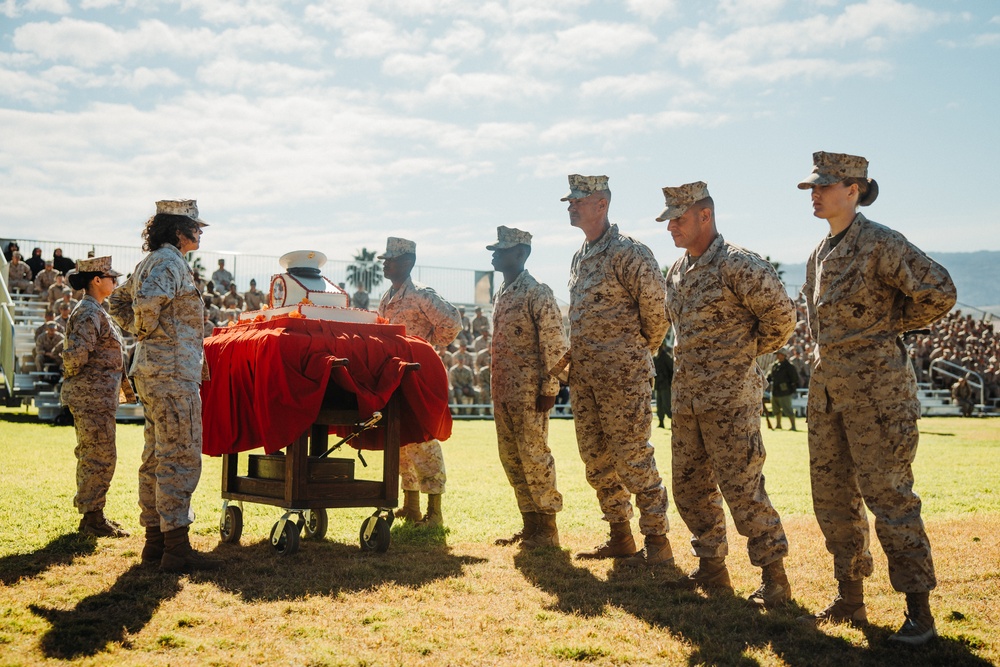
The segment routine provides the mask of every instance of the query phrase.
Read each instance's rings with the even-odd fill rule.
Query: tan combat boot
[[[185,526],[163,533],[164,551],[160,563],[160,570],[164,572],[178,573],[199,570],[212,570],[221,567],[222,561],[194,550],[189,541],[189,527]]]
[[[164,535],[158,526],[154,526],[145,528],[145,543],[141,555],[141,561],[145,564],[155,564],[161,561],[164,551]]]
[[[629,521],[624,522],[615,522],[610,524],[610,536],[607,541],[591,550],[578,553],[576,558],[583,559],[602,559],[633,556],[636,552],[636,548]]]
[[[560,547],[559,537],[555,514],[541,514],[540,512],[537,516],[537,524],[535,532],[530,536],[525,538],[523,542],[523,547],[529,549],[544,547]]]
[[[107,537],[122,538],[130,536],[128,532],[119,524],[106,518],[103,509],[85,513],[80,521],[78,529],[80,533],[97,537]]]
[[[443,517],[441,509],[441,494],[428,494],[428,500],[427,513],[419,520],[418,524],[427,527],[438,527],[443,526]]]
[[[398,509],[395,513],[395,517],[414,522],[421,520],[420,501],[420,495],[418,490],[404,490],[404,504],[402,508]]]
[[[622,562],[622,564],[631,567],[673,565],[673,556],[671,546],[666,535],[646,535],[644,541],[644,548]]]
[[[509,538],[499,538],[493,543],[498,546],[509,546],[515,544],[532,536],[535,532],[537,526],[539,514],[535,512],[522,512],[523,527]]]
[[[750,603],[763,608],[770,609],[786,604],[791,600],[791,589],[783,565],[783,559],[779,559],[762,567],[762,585],[747,599]]]
[[[697,568],[687,576],[689,584],[700,587],[706,590],[714,590],[734,592],[729,572],[725,562],[725,557],[701,557]]]
[[[815,614],[801,617],[800,621],[814,624],[825,623],[848,623],[852,625],[862,625],[868,622],[863,590],[863,579],[838,581],[838,594],[827,608]]]
[[[934,619],[929,606],[929,592],[921,593],[906,593],[906,603],[905,620],[900,629],[888,638],[892,641],[917,646],[925,644],[937,635]]]

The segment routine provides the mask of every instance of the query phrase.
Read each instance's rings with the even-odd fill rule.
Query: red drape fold
[[[451,437],[452,422],[448,404],[448,384],[445,370],[433,347],[421,338],[404,335],[404,327],[396,325],[344,323],[285,317],[221,329],[203,343],[212,380],[202,383],[203,417],[203,453],[215,456],[263,447],[268,454],[287,446],[312,426],[318,416],[329,381],[356,395],[361,419],[384,407],[398,386],[402,390],[401,444]],[[405,373],[405,364],[415,362],[421,364],[420,371]],[[362,438],[352,443],[371,448],[374,438]],[[348,359],[347,367],[330,367],[336,359]]]

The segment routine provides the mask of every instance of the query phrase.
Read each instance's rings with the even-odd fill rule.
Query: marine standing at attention
[[[583,176],[575,174],[568,177],[570,190],[561,200],[568,201],[570,224],[582,230],[587,240],[573,257],[570,275],[570,324],[569,381],[578,446],[590,485],[595,489],[604,519],[610,523],[610,539],[592,550],[578,554],[578,558],[607,558],[629,556],[626,565],[673,565],[673,555],[667,536],[667,493],[656,465],[651,443],[653,358],[669,327],[664,304],[664,280],[653,254],[646,246],[623,234],[607,219],[611,196],[607,176]],[[631,495],[640,511],[639,529],[645,537],[645,547],[637,554],[630,524],[633,513]]]
[[[523,521],[522,529],[509,538],[497,540],[498,545],[507,545],[522,542],[524,547],[560,546],[555,514],[562,510],[562,497],[557,488],[555,463],[547,442],[549,417],[559,390],[559,381],[547,372],[559,363],[567,349],[561,313],[552,291],[547,285],[538,282],[524,267],[531,250],[531,233],[502,226],[497,229],[497,241],[486,248],[493,252],[492,264],[505,278],[494,298],[491,385],[500,459],[513,490]]]
[[[410,275],[416,260],[415,242],[395,237],[388,237],[386,253],[377,257],[383,261],[383,274],[392,283],[379,302],[378,313],[392,324],[405,325],[407,335],[417,336],[434,345],[446,346],[452,342],[461,330],[462,324],[458,310],[429,287],[412,281]],[[399,465],[405,505],[396,512],[396,516],[430,526],[444,525],[440,499],[445,490],[446,472],[440,441],[433,439],[423,443],[413,443],[401,448]],[[421,519],[419,495],[421,491],[428,495],[427,513]]]
[[[77,488],[74,504],[83,516],[79,526],[80,532],[96,536],[125,537],[130,536],[119,524],[106,518],[104,514],[107,493],[116,467],[116,416],[124,367],[122,337],[100,304],[113,292],[119,273],[113,270],[110,256],[79,260],[76,272],[70,274],[69,280],[74,289],[84,290],[86,294],[73,310],[68,321],[62,355],[65,377],[61,390],[61,401],[68,406],[73,416],[77,440],[75,451],[77,462],[76,478]]]
[[[111,295],[110,313],[121,326],[138,337],[130,374],[134,377],[146,420],[139,478],[140,522],[147,534],[141,557],[144,562],[159,562],[161,570],[171,572],[218,568],[222,562],[193,550],[189,540],[189,526],[195,518],[190,501],[200,478],[202,463],[202,406],[199,386],[208,370],[203,357],[204,305],[184,254],[199,249],[203,223],[194,200],[165,200],[156,202],[156,214],[145,223],[143,249],[150,253],[139,262],[129,279]]]
[[[890,584],[906,598],[905,622],[890,640],[913,645],[924,644],[937,634],[928,594],[937,585],[930,545],[921,517],[921,500],[913,491],[913,467],[919,436],[916,422],[920,414],[916,379],[901,336],[907,331],[925,328],[949,312],[956,302],[956,289],[946,269],[915,247],[900,233],[868,219],[856,209],[873,203],[878,195],[878,184],[868,177],[868,162],[864,157],[816,151],[813,172],[797,187],[811,190],[814,217],[828,221],[830,231],[809,257],[803,289],[810,329],[815,345],[808,399],[808,437],[814,510],[833,560],[838,593],[829,607],[803,620],[862,623],[867,621],[862,582],[874,571],[865,505],[875,516],[876,533],[888,560]]]
[[[793,332],[796,321],[795,308],[772,264],[755,253],[725,241],[717,231],[714,202],[705,183],[701,181],[662,189],[667,206],[656,220],[665,222],[676,246],[686,250],[666,273],[666,307],[675,335],[672,393],[672,489],[678,512],[692,533],[692,550],[700,562],[688,580],[703,587],[733,590],[725,560],[728,550],[723,499],[729,507],[738,532],[746,538],[751,564],[762,569],[762,584],[748,599],[758,606],[773,607],[791,600],[791,589],[782,563],[789,546],[780,518],[766,494],[763,466],[766,457],[760,431],[760,412],[765,381],[755,358],[778,350]]]

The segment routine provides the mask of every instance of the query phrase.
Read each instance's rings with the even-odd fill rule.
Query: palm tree
[[[384,278],[382,271],[382,263],[376,259],[376,252],[362,248],[353,258],[354,262],[347,267],[346,282],[356,288],[363,286],[366,292],[371,292],[373,288],[381,284]]]
[[[781,261],[775,261],[770,259],[769,255],[765,257],[765,260],[772,264],[780,280],[783,278],[784,271],[781,267]]]

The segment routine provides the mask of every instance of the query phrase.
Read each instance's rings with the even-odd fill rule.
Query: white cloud
[[[198,80],[213,89],[221,91],[235,90],[255,96],[279,95],[283,93],[303,92],[308,88],[324,81],[331,72],[306,69],[276,62],[257,63],[230,57],[225,57],[206,64],[199,68],[197,74]]]
[[[446,73],[451,70],[454,64],[452,60],[441,54],[429,53],[420,55],[403,53],[398,53],[388,56],[382,63],[382,72],[387,75],[404,78],[410,80],[423,80]]]
[[[50,106],[56,103],[60,97],[59,87],[50,82],[29,73],[22,71],[11,70],[0,67],[0,98],[20,102],[25,102],[36,107]]]
[[[527,71],[560,71],[587,68],[607,60],[629,56],[638,50],[657,41],[655,36],[645,26],[618,23],[588,22],[553,33],[508,33],[496,39],[495,43],[507,64],[513,69]]]
[[[626,5],[629,11],[647,20],[655,20],[665,14],[670,14],[674,12],[677,6],[677,0],[627,0]]]
[[[431,47],[439,52],[460,54],[465,53],[474,53],[480,50],[486,38],[486,32],[480,27],[466,21],[456,21],[443,36],[432,41]]]
[[[633,99],[662,91],[671,87],[671,92],[675,94],[690,87],[687,83],[680,79],[660,72],[597,77],[583,82],[580,86],[580,93],[583,98]]]
[[[524,104],[548,99],[559,89],[556,85],[525,76],[478,72],[466,74],[447,73],[431,81],[422,91],[402,91],[388,94],[387,98],[409,109],[428,104],[444,104],[461,108],[473,106],[483,103],[511,103]]]
[[[335,53],[338,57],[351,58],[379,58],[393,52],[412,51],[424,46],[426,39],[419,30],[407,31],[400,28],[392,22],[371,13],[361,4],[337,1],[307,6],[304,15],[307,22],[341,33],[342,37],[335,49]]]
[[[607,141],[620,141],[630,136],[647,134],[682,127],[713,127],[728,121],[728,115],[717,113],[701,113],[685,111],[665,111],[651,114],[634,113],[625,116],[590,119],[581,117],[556,123],[541,133],[540,138],[543,142],[553,143],[574,142],[580,137],[601,138]]]
[[[25,12],[47,12],[62,15],[69,14],[72,10],[69,4],[66,0],[29,0],[23,4]]]
[[[758,24],[770,21],[786,4],[787,0],[719,0],[719,10],[727,21],[739,24]]]

